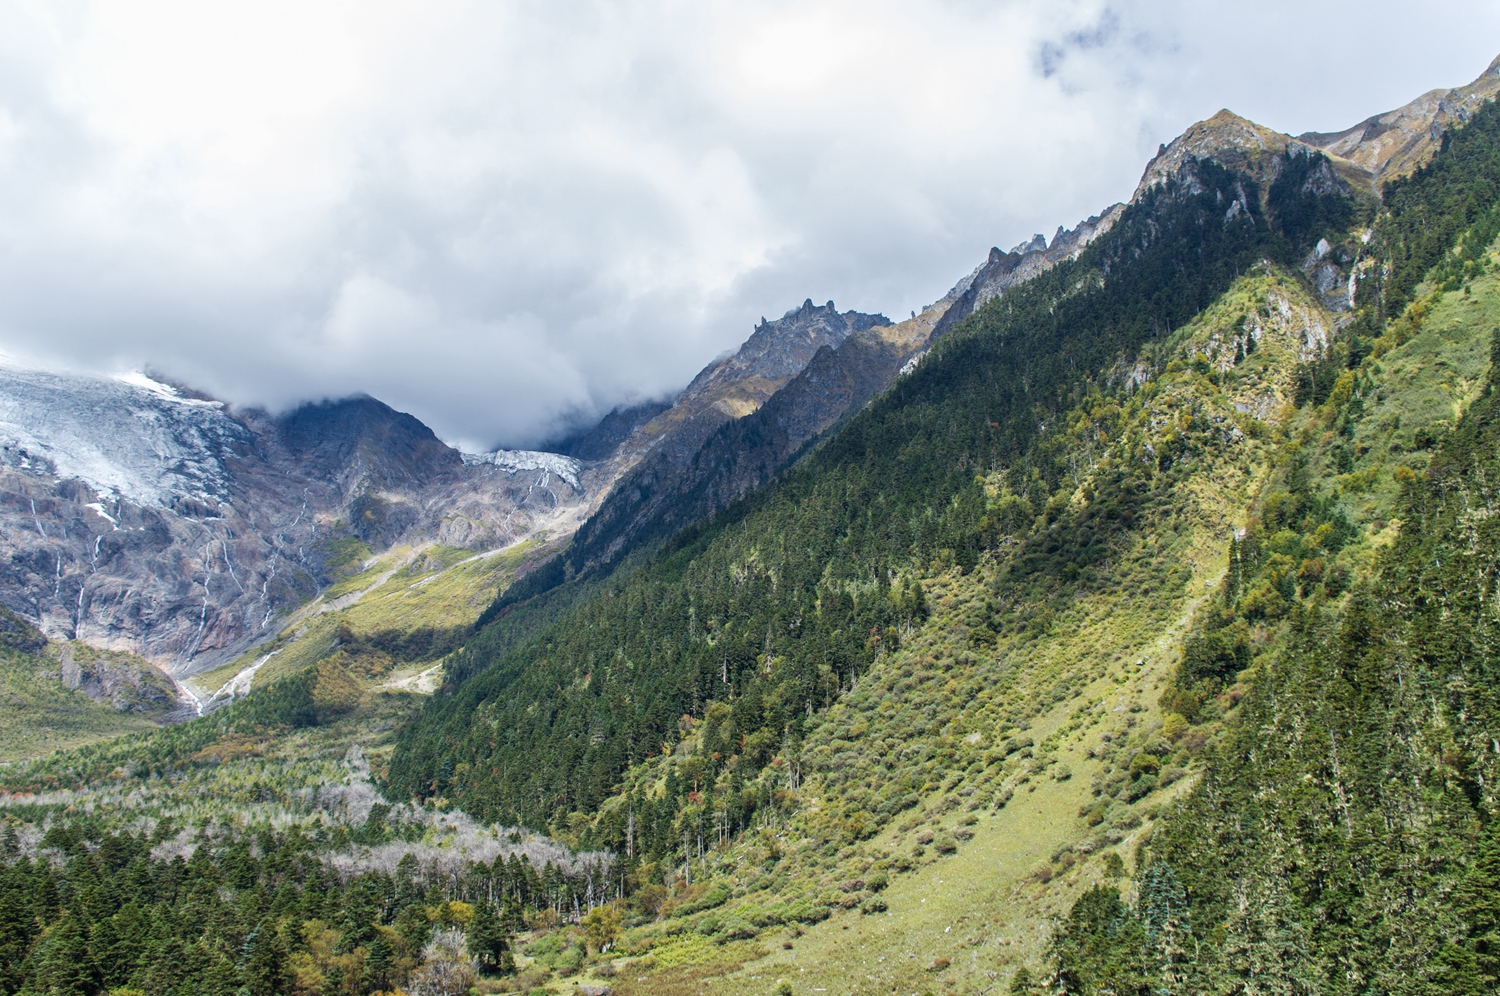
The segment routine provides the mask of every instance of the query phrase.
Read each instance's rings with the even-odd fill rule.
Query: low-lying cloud
[[[46,362],[104,370],[147,365],[239,403],[273,406],[363,390],[422,418],[445,438],[471,446],[531,444],[618,403],[670,393],[754,326],[807,298],[900,316],[938,297],[988,251],[1077,220],[1129,194],[1155,146],[1225,105],[1281,130],[1339,129],[1433,88],[1471,80],[1500,48],[1500,12],[1463,3],[1263,3],[1110,4],[1099,0],[735,2],[199,3],[0,5],[0,349]]]

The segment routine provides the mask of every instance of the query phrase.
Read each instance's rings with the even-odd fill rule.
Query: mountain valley
[[[1500,986],[1500,658],[1496,652],[1500,427],[1500,58],[1472,85],[1430,94],[1343,132],[1285,136],[1223,110],[1160,148],[1130,202],[989,257],[940,300],[904,321],[807,302],[755,331],[672,399],[624,408],[546,451],[458,452],[415,419],[364,396],[276,413],[236,409],[157,376],[100,377],[0,366],[0,994],[547,993],[630,994],[1487,993]]]

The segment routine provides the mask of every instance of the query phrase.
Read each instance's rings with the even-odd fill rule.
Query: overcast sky
[[[536,444],[567,423],[682,387],[701,366],[804,298],[900,317],[939,297],[995,244],[1007,247],[1128,197],[1155,147],[1224,105],[1280,131],[1338,130],[1434,88],[1471,81],[1500,50],[1500,4],[1492,2],[1290,2],[975,0],[520,2],[138,2],[0,4],[0,351],[35,361],[107,371],[150,366],[235,402],[275,407],[363,390],[423,419],[445,439],[470,447]]]

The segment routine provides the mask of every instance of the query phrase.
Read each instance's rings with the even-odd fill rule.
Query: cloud
[[[1500,14],[1453,1],[1423,5],[1266,2],[1249,18],[1242,3],[961,0],[750,2],[221,3],[0,5],[0,349],[74,367],[117,369],[148,364],[238,402],[276,406],[363,390],[419,416],[446,438],[471,446],[538,443],[565,423],[680,387],[709,359],[741,341],[761,315],[774,316],[807,297],[897,315],[935,299],[989,249],[1073,222],[1129,194],[1154,147],[1224,105],[1284,131],[1339,128],[1433,88],[1467,82],[1500,50]]]

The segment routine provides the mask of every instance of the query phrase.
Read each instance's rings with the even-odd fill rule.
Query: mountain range
[[[0,366],[0,692],[0,790],[0,993],[401,992],[1488,993],[1500,985],[1500,660],[1495,651],[1500,407],[1500,58],[1470,85],[1426,95],[1342,132],[1283,135],[1224,110],[1159,148],[1130,201],[988,257],[941,299],[903,321],[806,302],[754,331],[671,400],[623,408],[544,452],[459,453],[410,416],[363,396],[273,413],[238,409],[146,373],[110,378]]]

